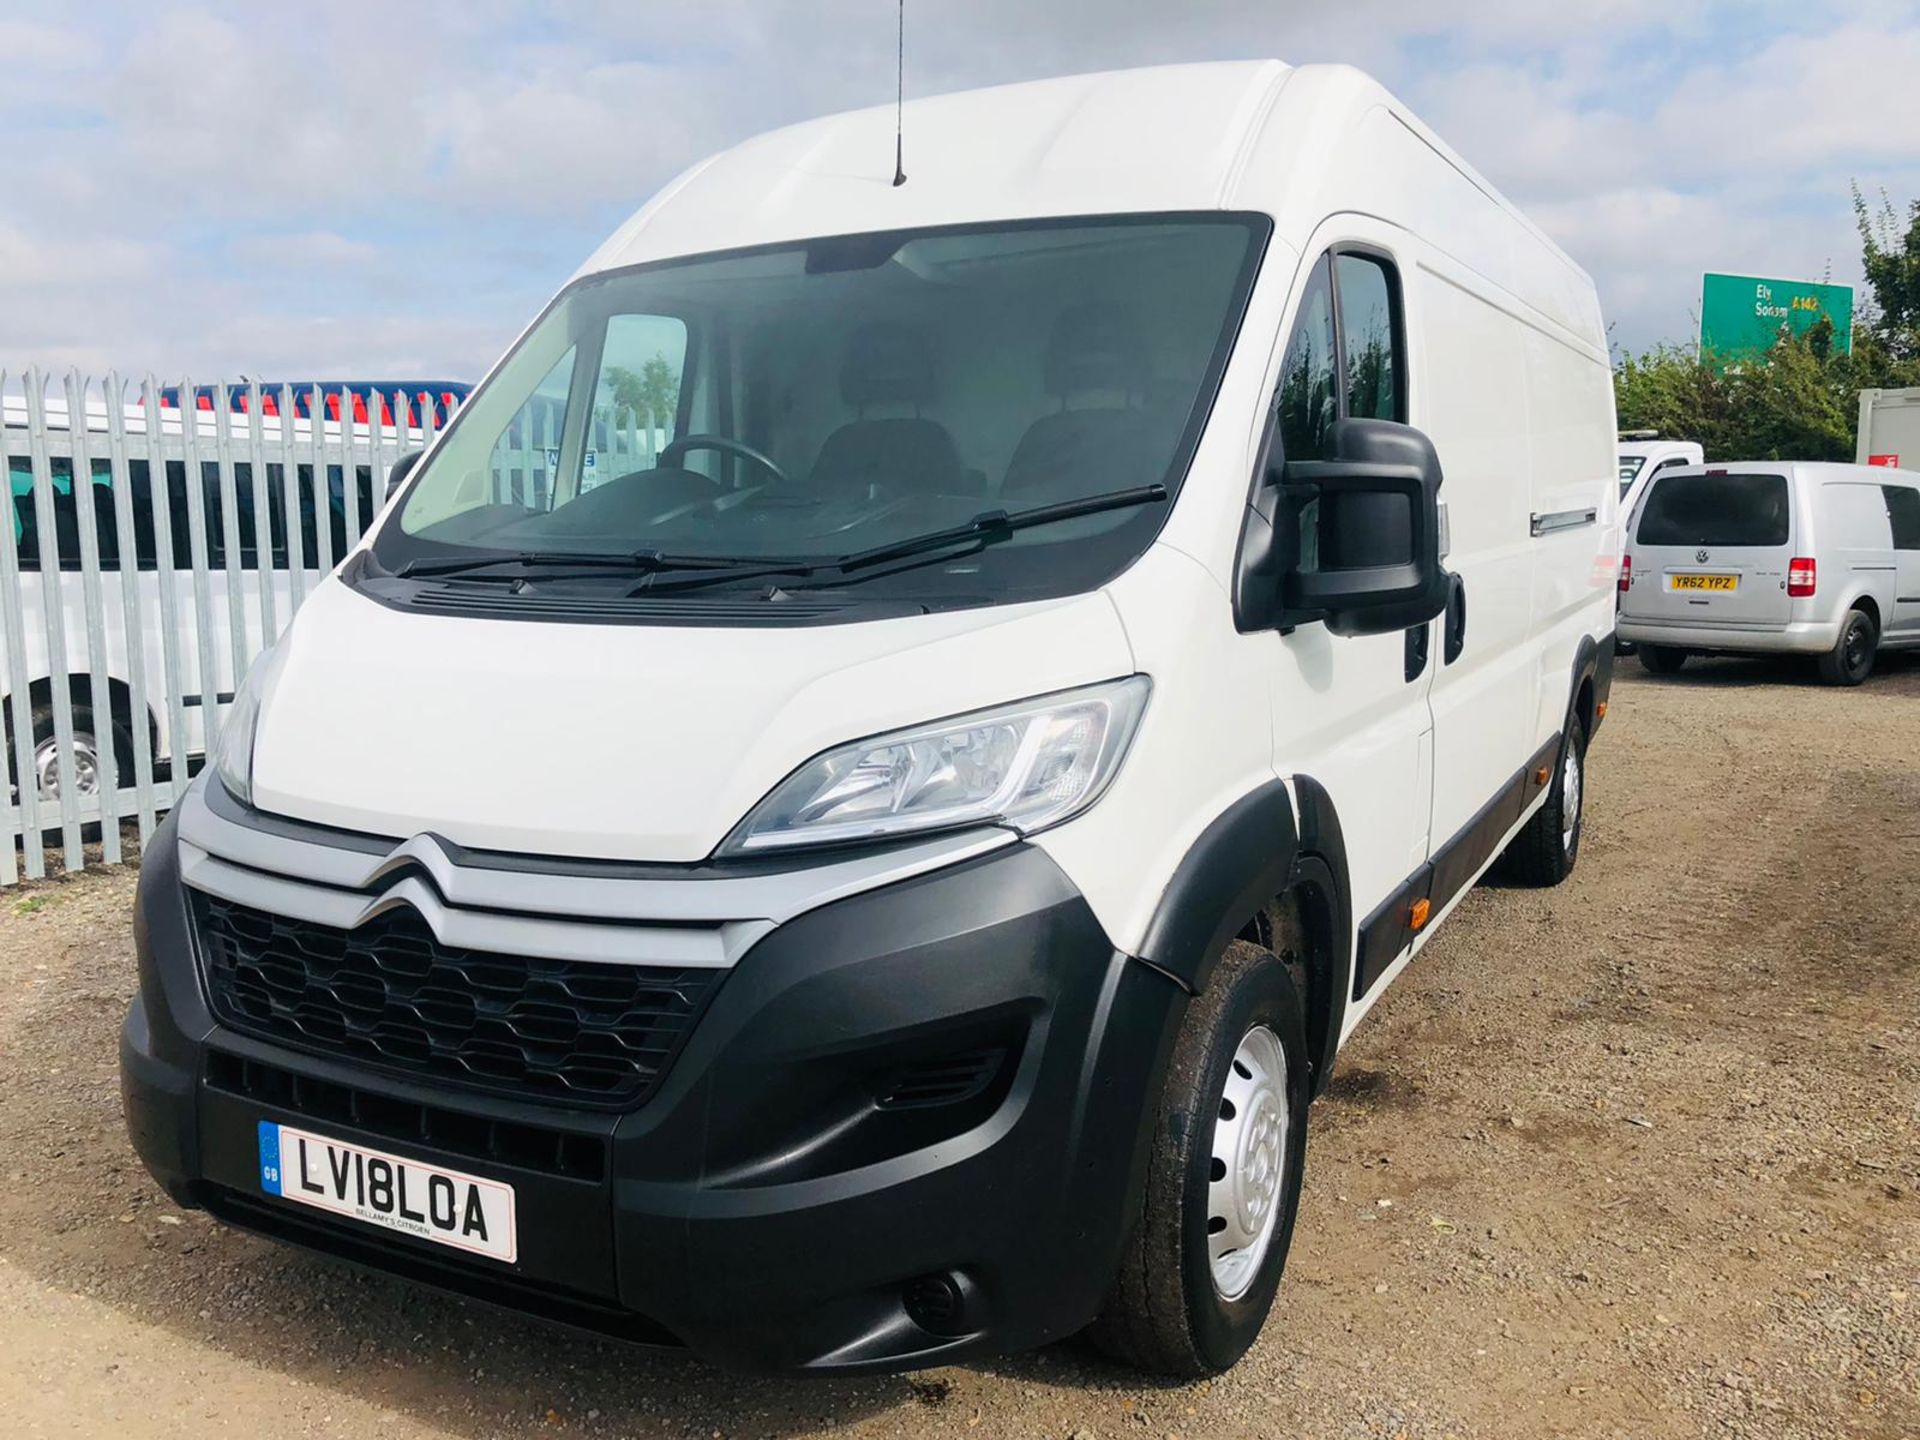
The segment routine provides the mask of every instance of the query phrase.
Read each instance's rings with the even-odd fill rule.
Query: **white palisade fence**
[[[51,857],[70,872],[88,864],[92,844],[105,864],[123,860],[123,825],[134,825],[143,844],[216,743],[224,707],[255,656],[276,638],[313,587],[357,544],[383,503],[388,473],[400,456],[426,446],[451,416],[451,396],[397,391],[370,398],[333,384],[299,388],[103,380],[30,371],[0,378],[0,466],[10,501],[0,519],[0,714],[5,760],[0,769],[0,887],[46,875]],[[546,468],[529,455],[524,484],[544,482]]]

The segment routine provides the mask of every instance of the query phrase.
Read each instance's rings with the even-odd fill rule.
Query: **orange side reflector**
[[[1411,928],[1417,931],[1424,927],[1428,920],[1431,912],[1430,900],[1424,897],[1415,901],[1411,907],[1410,918]]]
[[[1549,782],[1551,775],[1551,771],[1550,767],[1540,767],[1535,771],[1534,778],[1537,785],[1545,785]]]
[[[1603,719],[1607,715],[1609,702],[1602,701],[1596,705],[1596,719]]]

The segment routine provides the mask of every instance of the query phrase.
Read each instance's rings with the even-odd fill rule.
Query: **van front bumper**
[[[657,1091],[629,1111],[535,1104],[277,1046],[219,1025],[209,1009],[171,821],[146,850],[135,920],[141,986],[122,1033],[122,1083],[128,1129],[141,1159],[174,1200],[292,1243],[539,1315],[760,1370],[896,1370],[1037,1345],[1075,1332],[1097,1313],[1135,1210],[1150,1123],[1186,994],[1162,973],[1115,950],[1082,898],[1043,851],[1023,844],[809,911],[766,935],[729,971]],[[256,1129],[262,1120],[293,1124],[347,1141],[514,1185],[521,1258],[506,1266],[262,1194]]]
[[[1778,653],[1817,655],[1831,651],[1839,639],[1839,621],[1798,621],[1771,628],[1744,628],[1729,626],[1683,625],[1631,618],[1623,613],[1617,621],[1616,636],[1630,643],[1660,645],[1696,651],[1757,654]]]

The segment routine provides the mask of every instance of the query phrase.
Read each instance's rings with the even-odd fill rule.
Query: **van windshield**
[[[1643,545],[1779,547],[1788,543],[1790,519],[1789,492],[1786,477],[1778,474],[1733,474],[1709,473],[1656,476],[1643,506],[1635,540]]]
[[[1214,214],[1107,218],[864,235],[657,264],[586,278],[564,292],[463,410],[373,545],[374,562],[389,573],[440,574],[448,585],[485,575],[486,558],[672,556],[677,561],[830,561],[965,524],[990,511],[1018,512],[1158,485],[1176,491],[1221,375],[1268,228],[1259,217]],[[862,572],[860,582],[891,594],[1000,599],[1065,593],[1103,583],[1149,544],[1169,506],[1157,492],[1150,499],[1021,529],[958,559]],[[614,565],[589,564],[551,585],[633,585]]]

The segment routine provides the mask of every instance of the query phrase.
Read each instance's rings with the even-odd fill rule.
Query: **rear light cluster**
[[[1789,561],[1787,588],[1788,596],[1801,598],[1813,596],[1816,590],[1816,560],[1810,557],[1795,557]]]
[[[1623,593],[1630,589],[1632,578],[1632,557],[1628,555],[1622,558],[1618,579],[1618,590]]]

